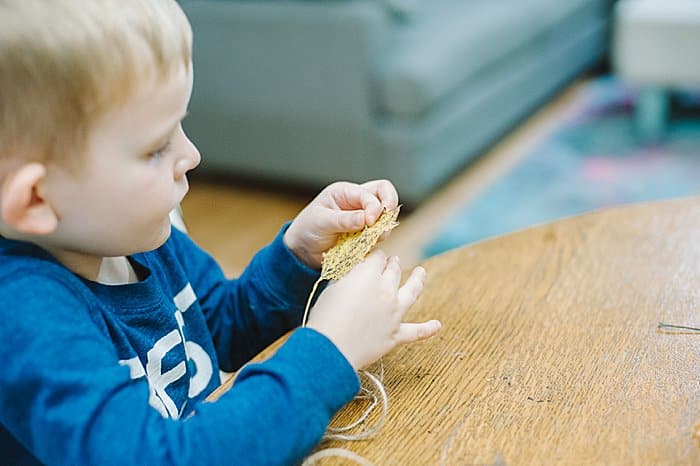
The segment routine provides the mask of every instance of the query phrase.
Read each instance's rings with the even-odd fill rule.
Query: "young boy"
[[[174,0],[0,0],[0,339],[0,462],[4,464],[286,464],[298,462],[318,443],[332,415],[354,396],[359,387],[356,372],[400,344],[427,338],[440,329],[437,321],[409,324],[400,321],[422,290],[424,271],[417,267],[401,287],[398,261],[377,252],[323,292],[311,312],[307,327],[297,329],[271,360],[243,368],[234,387],[215,403],[202,402],[220,383],[218,370],[232,371],[288,330],[299,325],[311,284],[318,278],[322,252],[332,246],[341,232],[360,229],[374,222],[384,207],[394,208],[399,200],[390,182],[336,183],[325,189],[255,258],[238,280],[226,280],[216,262],[170,224],[168,213],[179,204],[187,190],[186,173],[199,163],[200,156],[181,128],[192,86],[191,34],[188,22]]]

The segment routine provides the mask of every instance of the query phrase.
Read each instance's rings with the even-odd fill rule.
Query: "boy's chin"
[[[157,233],[156,232],[152,235],[152,239],[148,244],[144,244],[139,252],[146,252],[151,251],[157,249],[167,242],[171,234],[171,230],[172,226],[169,221],[161,227]]]
[[[170,237],[172,230],[172,225],[169,220],[166,225],[162,228],[155,245],[152,249],[156,249],[160,247],[167,242]]]

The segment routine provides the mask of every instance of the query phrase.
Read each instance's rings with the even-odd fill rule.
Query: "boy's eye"
[[[159,158],[163,156],[169,150],[171,145],[171,141],[169,139],[163,146],[148,154],[148,158]]]

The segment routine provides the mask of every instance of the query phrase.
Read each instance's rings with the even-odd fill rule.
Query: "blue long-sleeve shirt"
[[[142,280],[134,284],[110,286],[88,281],[72,273],[43,250],[29,243],[0,239],[0,464],[97,464],[101,465],[298,464],[320,439],[332,415],[355,395],[359,387],[357,376],[345,358],[326,337],[308,328],[297,329],[271,360],[243,367],[233,388],[214,403],[202,402],[220,383],[219,370],[234,371],[279,336],[299,324],[310,286],[319,274],[301,264],[284,245],[281,232],[270,245],[259,252],[239,279],[227,280],[213,259],[175,228],[169,240],[157,250],[132,256],[131,261]]]

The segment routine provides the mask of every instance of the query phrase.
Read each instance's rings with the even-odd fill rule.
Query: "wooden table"
[[[409,320],[440,318],[444,329],[431,341],[400,348],[384,359],[385,383],[390,403],[389,414],[383,429],[371,439],[357,442],[323,442],[322,447],[346,447],[377,465],[554,464],[700,464],[700,448],[692,437],[694,424],[700,420],[700,332],[660,332],[658,322],[700,327],[700,199],[686,199],[613,209],[573,218],[458,249],[426,261],[428,276],[424,293],[409,316]],[[341,411],[337,424],[348,424],[360,409],[356,401]],[[354,464],[346,460],[325,459],[318,464]]]

